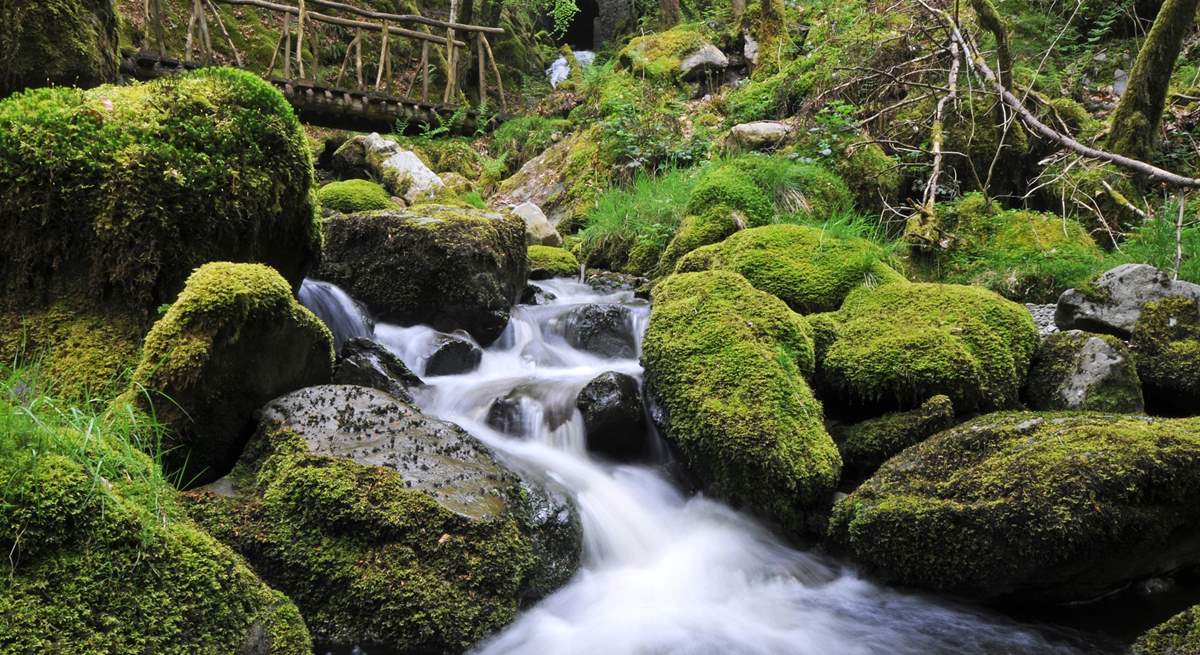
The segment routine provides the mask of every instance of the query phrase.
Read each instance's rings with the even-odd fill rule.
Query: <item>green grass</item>
[[[1168,271],[1174,271],[1176,251],[1176,221],[1178,209],[1177,203],[1173,200],[1160,209],[1154,218],[1143,223],[1131,232],[1110,257],[1110,267],[1123,263],[1146,263]],[[1179,279],[1200,284],[1200,222],[1193,210],[1185,213],[1182,235],[1182,248],[1183,256],[1179,272]]]

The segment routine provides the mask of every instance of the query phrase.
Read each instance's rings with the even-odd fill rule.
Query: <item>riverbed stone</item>
[[[781,121],[755,121],[736,125],[730,129],[729,142],[736,150],[754,151],[761,151],[772,150],[786,144],[792,138],[796,131],[795,126]]]
[[[1129,348],[1120,340],[1110,335],[1097,335],[1075,330],[1050,334],[1044,337],[1032,360],[1024,394],[1029,407],[1036,410],[1088,410],[1139,414],[1144,408],[1142,388]]]
[[[706,75],[713,74],[723,70],[729,65],[729,60],[721,50],[711,43],[706,43],[681,59],[679,67],[679,71],[684,80],[702,79]]]
[[[338,357],[332,381],[335,384],[364,386],[380,390],[406,402],[413,402],[411,390],[423,386],[422,380],[407,367],[396,355],[380,344],[368,338],[358,337],[346,342]]]
[[[529,246],[537,245],[559,247],[563,242],[562,238],[541,209],[536,204],[526,201],[512,207],[511,211],[524,221],[526,229],[526,241]]]
[[[578,565],[581,543],[578,519],[570,502],[552,490],[518,476],[500,464],[487,448],[457,426],[425,416],[415,407],[376,389],[336,385],[309,387],[272,401],[262,409],[259,430],[231,475],[207,490],[191,493],[192,513],[208,530],[244,555],[265,580],[294,600],[318,642],[334,647],[391,648],[404,652],[461,652],[511,621],[519,608],[566,582]]]
[[[434,350],[427,358],[425,364],[425,375],[430,376],[455,375],[467,373],[476,369],[481,362],[483,353],[480,347],[468,339],[458,335],[445,334],[437,336],[434,343]]]
[[[636,341],[633,333],[632,312],[624,306],[612,304],[588,304],[572,309],[562,320],[562,327],[564,338],[571,346],[603,357],[614,358],[631,358],[636,356]]]
[[[589,451],[619,461],[632,461],[645,454],[648,449],[645,413],[641,392],[637,379],[627,374],[608,371],[591,380],[579,393],[576,404],[582,415],[586,432],[586,446]]]
[[[404,209],[333,217],[325,222],[326,246],[318,276],[343,288],[353,297],[365,303],[379,320],[405,325],[426,324],[445,332],[464,329],[484,347],[500,336],[508,322],[511,306],[518,301],[527,281],[528,265],[523,224],[516,216],[463,207],[430,204]]]
[[[1056,601],[1092,600],[1137,580],[1154,577],[1200,561],[1194,545],[1200,534],[1200,419],[1161,419],[1121,414],[1007,412],[986,415],[936,435],[889,460],[872,477],[834,507],[827,545],[851,557],[869,574],[888,582],[952,593],[971,598],[1017,598]]]
[[[1065,291],[1058,300],[1055,319],[1059,329],[1077,329],[1113,335],[1125,339],[1129,338],[1146,302],[1172,296],[1186,296],[1200,303],[1200,285],[1173,279],[1170,273],[1145,264],[1123,264],[1103,273],[1093,283]]]

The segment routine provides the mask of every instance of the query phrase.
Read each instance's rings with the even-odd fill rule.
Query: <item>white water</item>
[[[561,55],[547,68],[546,73],[552,88],[556,88],[560,83],[568,78],[570,74],[570,69],[565,56]],[[574,52],[575,57],[581,68],[586,68],[594,62],[595,58],[595,53],[591,51],[583,50]]]
[[[583,568],[564,588],[522,614],[509,628],[477,647],[476,655],[768,654],[825,655],[1043,654],[1096,653],[1096,648],[1073,648],[1033,629],[941,601],[884,589],[821,557],[789,548],[751,519],[703,496],[684,497],[656,466],[612,466],[585,453],[582,419],[574,408],[575,395],[592,378],[608,369],[641,376],[641,367],[635,359],[609,361],[571,348],[562,338],[562,316],[580,303],[621,303],[633,309],[639,342],[650,308],[627,293],[600,295],[578,282],[555,280],[537,283],[558,296],[549,306],[517,306],[505,335],[485,352],[480,369],[470,374],[431,378],[416,399],[426,411],[463,426],[530,475],[547,475],[572,493],[581,515],[585,539]],[[524,397],[526,438],[510,438],[493,431],[484,422],[491,402],[516,390]],[[416,370],[434,332],[426,328],[401,328],[380,324],[375,335]]]

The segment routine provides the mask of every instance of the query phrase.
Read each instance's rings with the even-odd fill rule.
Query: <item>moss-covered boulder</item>
[[[169,430],[162,444],[167,468],[183,472],[182,483],[211,480],[229,471],[253,430],[252,413],[275,396],[306,386],[326,382],[332,377],[333,354],[331,333],[319,319],[295,300],[285,279],[265,265],[216,262],[200,267],[191,277],[177,300],[146,336],[142,357],[124,399],[154,414]]]
[[[378,319],[406,325],[427,324],[446,333],[463,328],[485,346],[499,337],[507,324],[511,306],[517,302],[525,286],[529,268],[523,220],[513,215],[455,206],[430,204],[399,210],[335,216],[326,221],[326,247],[318,276],[345,289],[352,297],[366,304]]]
[[[611,171],[600,151],[600,130],[597,125],[576,132],[552,145],[539,155],[528,161],[514,174],[501,182],[497,194],[488,199],[492,207],[516,206],[530,201],[541,209],[554,227],[576,225],[594,204],[597,198],[610,184]]]
[[[869,286],[906,281],[904,277],[882,261],[883,256],[878,247],[863,239],[840,239],[817,227],[782,224],[749,229],[734,234],[721,242],[694,250],[678,262],[676,271],[728,270],[741,274],[756,288],[775,295],[795,311],[804,314],[836,310],[850,291],[861,286]]]
[[[1044,337],[1032,360],[1024,395],[1029,408],[1037,410],[1083,410],[1113,412],[1140,413],[1144,408],[1143,395],[1140,380],[1128,347],[1120,340],[1109,335],[1097,335],[1075,330],[1049,334]]]
[[[697,215],[716,207],[723,207],[745,213],[749,225],[755,226],[765,225],[773,221],[776,211],[771,197],[749,174],[734,165],[719,165],[707,171],[698,179],[689,196],[687,210],[690,214]]]
[[[818,376],[823,401],[843,411],[878,413],[916,408],[932,395],[947,395],[961,414],[1015,406],[1038,340],[1038,332],[1028,309],[982,288],[945,284],[913,283],[863,287],[851,292],[838,312],[821,318]]]
[[[699,247],[720,242],[731,235],[747,226],[747,216],[741,211],[721,205],[708,209],[698,214],[692,214],[685,216],[661,255],[654,271],[660,277],[674,273],[681,258]]]
[[[119,63],[118,40],[118,19],[113,0],[40,0],[36,2],[12,2],[3,4],[0,25],[0,98],[24,88],[44,86],[51,84],[86,87],[117,81]]]
[[[1186,655],[1200,652],[1200,606],[1192,606],[1142,634],[1133,645],[1132,651],[1133,655]]]
[[[124,368],[136,365],[136,350],[141,336],[157,316],[157,308],[175,299],[191,270],[208,261],[256,261],[272,265],[295,289],[319,256],[321,237],[315,211],[311,155],[294,111],[273,87],[252,74],[225,69],[208,69],[148,84],[101,87],[87,91],[65,88],[36,89],[0,101],[0,233],[0,332],[23,336],[0,341],[0,359],[12,362],[20,353],[62,372],[65,392],[73,395],[102,394]]]
[[[681,25],[665,31],[634,37],[617,55],[617,61],[621,67],[637,75],[668,79],[677,79],[683,77],[704,64],[693,60],[698,53],[711,68],[723,68],[727,63],[724,56],[695,25]]]
[[[1137,372],[1142,381],[1147,407],[1151,412],[1172,415],[1200,415],[1200,303],[1191,297],[1178,296],[1149,302],[1143,307],[1134,329],[1131,343],[1136,359]]]
[[[322,208],[344,213],[353,213],[365,211],[382,210],[396,207],[396,203],[392,199],[391,195],[379,184],[367,180],[354,179],[328,183],[318,191],[318,198]]]
[[[709,492],[736,505],[751,508],[779,522],[788,531],[799,534],[809,528],[810,511],[829,499],[842,465],[835,446],[824,428],[822,409],[805,380],[813,365],[812,341],[808,324],[778,299],[754,288],[739,275],[724,270],[672,275],[656,285],[650,323],[644,339],[642,357],[649,393],[665,415],[663,436],[679,450],[687,467]]]
[[[0,602],[0,651],[11,653],[160,653],[170,655],[201,653],[244,653],[248,655],[301,655],[313,652],[309,634],[294,603],[265,585],[238,555],[200,529],[183,511],[177,493],[152,460],[135,445],[154,442],[158,431],[149,420],[135,413],[96,415],[32,397],[30,387],[17,388],[0,386],[0,526],[0,545],[7,559]]]
[[[797,214],[820,219],[853,207],[853,198],[845,182],[836,174],[821,165],[797,161],[786,157],[752,153],[726,160],[711,166],[700,176],[692,190],[687,207],[688,212],[696,215],[719,205],[745,213],[750,226],[755,227],[773,223],[778,214]]]
[[[578,277],[580,272],[580,266],[576,257],[570,252],[562,248],[539,245],[528,246],[528,255],[530,271],[530,279],[536,280],[557,277]]]
[[[933,435],[954,425],[955,415],[952,403],[947,396],[939,395],[931,398],[914,410],[892,413],[850,425],[834,425],[830,430],[848,471],[861,475],[872,473],[886,460],[907,448]]]
[[[582,532],[568,502],[520,479],[499,464],[485,447],[454,425],[423,416],[416,408],[378,390],[351,386],[309,387],[278,399],[265,407],[260,428],[231,475],[208,490],[189,492],[196,520],[247,557],[256,571],[295,601],[318,642],[334,648],[384,648],[403,653],[459,653],[512,620],[519,607],[552,591],[570,577],[578,564]]]
[[[1200,421],[1193,419],[1156,419],[1125,415],[1023,412],[990,414],[939,434],[887,461],[873,477],[835,506],[829,529],[830,543],[849,554],[869,572],[891,582],[985,598],[1021,596],[1063,600],[1089,599],[1138,579],[1169,571],[1200,559],[1193,546],[1200,520]]]

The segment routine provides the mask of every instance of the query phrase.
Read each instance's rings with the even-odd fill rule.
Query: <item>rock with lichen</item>
[[[1142,387],[1131,353],[1125,344],[1111,335],[1097,335],[1074,330],[1045,335],[1032,360],[1024,394],[1029,407],[1036,410],[1082,410],[1139,413],[1144,409]]]
[[[1143,383],[1147,407],[1151,412],[1170,415],[1200,415],[1200,300],[1189,296],[1171,296],[1144,304],[1133,330],[1131,345],[1136,360],[1137,372]]]
[[[318,642],[338,647],[391,648],[402,652],[459,653],[512,620],[520,607],[556,589],[574,573],[579,561],[582,533],[570,502],[538,484],[523,480],[500,464],[487,448],[456,426],[425,416],[411,405],[374,389],[350,386],[310,387],[272,401],[263,410],[259,429],[232,474],[207,489],[189,493],[194,518],[217,537],[244,555],[263,578],[294,600]]]

